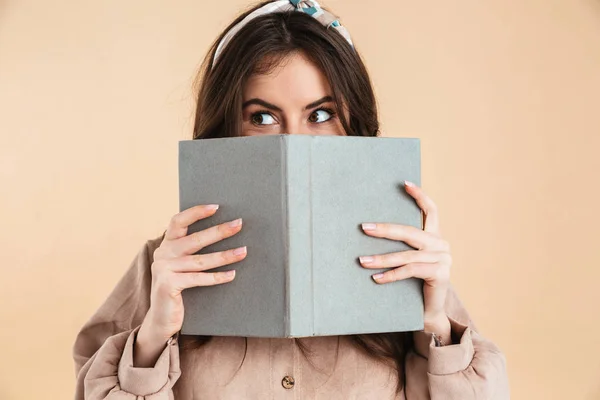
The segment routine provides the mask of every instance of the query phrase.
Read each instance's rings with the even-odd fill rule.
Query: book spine
[[[313,255],[312,231],[311,176],[311,152],[313,139],[309,136],[299,135],[286,135],[284,139],[285,153],[285,205],[286,225],[284,229],[287,233],[286,246],[286,336],[293,337],[312,336],[314,332],[313,279],[312,259]]]
[[[283,241],[284,247],[284,264],[283,262],[285,284],[284,291],[284,308],[283,312],[284,322],[284,336],[289,337],[291,333],[290,312],[290,257],[289,253],[290,243],[289,220],[289,173],[288,146],[284,136],[281,136],[280,146],[281,150],[281,172],[282,176],[281,180],[282,184],[282,190],[281,197],[283,213],[283,227],[282,231],[284,236]]]

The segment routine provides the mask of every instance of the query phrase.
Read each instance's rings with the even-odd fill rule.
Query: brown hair
[[[242,89],[250,76],[256,73],[267,73],[293,52],[301,52],[320,68],[331,86],[333,98],[339,111],[347,109],[350,115],[349,122],[342,111],[338,113],[346,134],[352,136],[377,136],[379,132],[376,104],[372,86],[366,69],[360,57],[343,37],[335,30],[327,29],[313,17],[300,12],[272,13],[253,19],[232,38],[213,66],[214,54],[219,43],[225,34],[248,14],[268,2],[263,2],[240,16],[230,24],[214,43],[203,63],[197,82],[200,82],[193,134],[193,139],[239,136],[241,131],[242,101]]]
[[[330,84],[333,98],[338,110],[348,110],[349,119],[345,118],[344,112],[338,113],[346,134],[352,136],[379,136],[379,124],[374,93],[368,73],[359,55],[343,36],[334,30],[325,28],[320,22],[308,15],[300,12],[272,13],[253,19],[233,37],[214,63],[214,54],[219,43],[225,34],[250,13],[268,2],[264,2],[252,8],[232,22],[214,43],[204,61],[197,80],[199,84],[193,135],[194,139],[241,136],[242,89],[250,76],[257,73],[267,73],[282,62],[286,57],[296,52],[301,52],[321,70]],[[408,333],[382,333],[384,334],[352,335],[353,342],[369,356],[395,367],[398,372],[398,391],[404,386],[404,374],[403,367],[407,351],[412,345],[412,335]],[[210,340],[209,336],[182,336],[179,344],[184,348],[197,348]],[[305,350],[301,342],[297,341],[301,349]]]

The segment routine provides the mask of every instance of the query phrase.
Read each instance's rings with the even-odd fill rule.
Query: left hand
[[[380,255],[375,255],[360,257],[360,262],[363,267],[372,269],[389,268],[393,269],[372,276],[376,283],[383,284],[409,278],[419,278],[424,280],[423,286],[425,331],[435,333],[447,340],[450,334],[450,324],[445,312],[445,302],[450,281],[450,270],[452,262],[449,244],[441,236],[440,232],[437,206],[420,188],[406,181],[405,186],[406,192],[414,198],[424,214],[424,230],[404,225],[384,223],[363,223],[362,227],[364,232],[370,236],[402,241],[416,249]]]

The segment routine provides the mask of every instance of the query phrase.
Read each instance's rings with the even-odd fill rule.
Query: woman
[[[202,248],[240,232],[244,222],[237,220],[188,235],[187,226],[218,211],[218,205],[200,205],[175,214],[163,236],[147,242],[111,295],[79,333],[73,350],[77,373],[77,399],[343,399],[509,399],[504,357],[495,345],[480,336],[448,283],[451,260],[448,245],[439,234],[437,207],[421,189],[407,182],[406,189],[425,213],[424,230],[398,225],[364,221],[363,232],[370,236],[406,242],[418,250],[384,255],[366,255],[359,260],[364,268],[391,268],[385,273],[372,275],[379,285],[411,277],[424,279],[425,330],[416,332],[295,339],[268,339],[221,337],[188,337],[178,334],[184,315],[181,291],[188,287],[226,284],[235,278],[235,271],[211,272],[213,268],[238,262],[246,257],[246,247],[218,253],[193,256]],[[379,132],[375,101],[368,74],[343,25],[315,2],[281,1],[263,3],[235,20],[216,41],[205,61],[195,120],[194,139],[288,133],[299,134],[377,136]]]

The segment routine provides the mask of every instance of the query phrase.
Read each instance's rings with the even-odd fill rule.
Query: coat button
[[[291,389],[294,387],[295,381],[293,377],[289,376],[285,376],[282,380],[282,386],[286,389]]]

